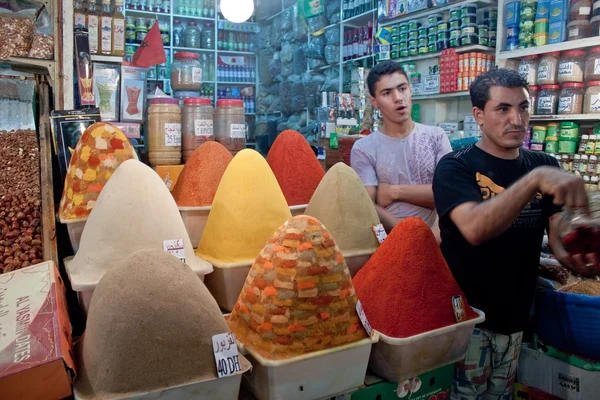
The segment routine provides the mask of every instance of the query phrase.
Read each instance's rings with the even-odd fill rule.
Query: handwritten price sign
[[[186,260],[185,255],[185,248],[183,239],[177,239],[173,240],[163,240],[163,250],[170,254],[171,254],[178,258],[183,262],[187,261]]]
[[[235,336],[233,333],[225,333],[212,336],[213,348],[217,370],[219,378],[229,376],[241,371],[241,365],[238,353]]]
[[[181,136],[181,124],[175,123],[167,123],[164,128],[165,136],[165,146],[170,147],[174,147],[181,146],[182,137]]]

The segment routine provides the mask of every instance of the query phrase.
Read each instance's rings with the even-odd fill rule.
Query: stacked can
[[[438,52],[449,48],[449,21],[442,19],[437,22],[437,41],[436,43]]]
[[[549,43],[549,5],[548,1],[539,1],[537,7],[534,24],[534,30],[533,41],[536,46],[540,46],[545,45]]]
[[[428,36],[427,34],[429,52],[435,52],[439,51],[438,46],[438,23],[443,21],[443,15],[440,13],[429,15],[428,20]]]
[[[474,45],[478,44],[478,26],[477,21],[476,6],[472,5],[463,5],[461,8],[461,14],[460,23],[461,29],[460,42],[459,46],[463,46]]]
[[[520,24],[521,2],[519,1],[512,1],[505,4],[505,14],[506,36],[507,39],[506,44],[506,50],[509,51],[513,50],[518,49],[519,45]]]
[[[492,69],[494,65],[494,56],[482,53],[471,52],[458,55],[458,72],[456,90],[459,91],[465,91],[470,89],[470,86],[477,76]]]
[[[421,23],[415,20],[408,21],[408,52],[409,56],[414,56],[419,55],[418,50],[419,28],[421,27]]]
[[[537,5],[537,1],[533,0],[524,0],[521,4],[520,16],[519,29],[519,48],[528,48],[534,46],[534,22],[536,15]]]
[[[418,50],[418,54],[426,54],[429,52],[428,41],[428,27],[424,26],[419,26],[418,29],[418,44],[417,46]]]
[[[494,48],[496,47],[497,39],[497,20],[498,14],[497,9],[489,9],[484,11],[484,19],[483,23],[478,25],[478,30],[479,44],[481,45],[488,46]]]

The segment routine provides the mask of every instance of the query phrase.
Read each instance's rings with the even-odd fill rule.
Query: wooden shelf
[[[13,66],[15,70],[37,74],[49,75],[51,82],[55,82],[55,61],[51,60],[37,59],[33,58],[19,57],[11,57],[7,60],[0,60],[0,64],[7,64]]]
[[[497,59],[502,60],[520,58],[531,55],[535,55],[553,52],[559,52],[569,50],[583,49],[596,46],[600,46],[600,37],[592,37],[583,39],[563,42],[555,44],[551,44],[547,45],[509,51],[500,51],[497,56]]]
[[[413,96],[412,99],[414,101],[436,101],[446,99],[450,99],[464,97],[470,97],[470,91],[459,91],[461,92],[445,93],[440,93],[436,94],[426,95]]]
[[[573,114],[569,115],[533,115],[530,117],[530,121],[600,121],[600,114]]]
[[[492,6],[496,6],[499,4],[494,0],[466,0],[462,1],[454,1],[443,6],[425,9],[410,13],[408,13],[390,20],[380,22],[378,27],[383,27],[397,24],[403,22],[416,19],[422,19],[433,14],[442,13],[451,9],[467,5],[475,5],[479,9]]]

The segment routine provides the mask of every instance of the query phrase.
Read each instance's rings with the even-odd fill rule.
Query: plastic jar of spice
[[[600,47],[595,47],[590,50],[590,52],[586,60],[585,67],[584,75],[586,82],[600,80]]]
[[[171,66],[171,86],[173,90],[180,91],[200,91],[202,82],[202,70],[198,54],[189,52],[179,52],[175,54],[175,59]]]
[[[544,148],[545,153],[551,154],[555,154],[558,153],[558,137],[546,137],[545,146],[545,150]]]
[[[204,98],[187,98],[183,100],[182,123],[182,133],[183,161],[186,162],[196,148],[205,142],[214,140],[213,125],[213,108],[210,99]]]
[[[572,122],[560,122],[560,133],[559,140],[566,140],[579,141],[579,124]]]
[[[590,192],[594,192],[598,190],[599,178],[598,176],[592,176],[590,179],[590,184],[589,188]]]
[[[181,113],[178,100],[173,98],[154,98],[149,101],[150,105],[148,109],[148,153],[150,164],[154,166],[159,165],[176,165],[180,164],[182,154],[181,149]]]
[[[575,154],[575,153],[577,149],[577,141],[568,140],[564,140],[560,139],[558,143],[558,152],[561,154]]]
[[[573,164],[571,169],[570,172],[574,172],[579,171],[579,166],[581,162],[581,155],[577,154],[575,154],[574,157]]]
[[[559,130],[560,124],[556,122],[552,122],[547,124],[547,137],[557,137],[558,139],[559,134]]]
[[[591,15],[592,9],[592,0],[571,0],[569,6],[569,14],[568,19],[569,21],[582,20],[589,20]]]
[[[558,71],[558,77],[557,79],[559,83],[576,82],[584,82],[585,58],[585,52],[580,50],[574,50],[572,51],[567,51],[562,54],[559,64]]]
[[[596,114],[600,113],[600,81],[592,81],[587,84],[584,99],[583,113],[587,114],[589,113]]]
[[[587,38],[591,36],[591,24],[589,20],[577,20],[567,23],[567,41],[576,40]]]
[[[558,106],[558,114],[581,114],[583,109],[584,87],[584,83],[564,83],[562,87],[559,97]]]
[[[548,127],[542,126],[533,126],[532,133],[531,143],[534,144],[543,144],[546,138],[547,128]]]
[[[589,156],[587,155],[581,155],[581,162],[580,162],[578,171],[579,171],[581,175],[583,175],[587,173],[587,171],[589,160]]]
[[[520,63],[519,68],[519,74],[527,81],[529,85],[537,85],[537,74],[539,62],[540,60],[538,55],[533,55],[529,56],[523,57]]]
[[[245,148],[246,142],[245,115],[243,100],[218,100],[214,118],[214,130],[215,140],[225,146],[234,155],[241,150]]]
[[[557,110],[559,94],[560,86],[558,85],[542,85],[539,97],[538,102],[536,113],[538,115],[551,115],[556,114]]]
[[[530,86],[529,89],[529,111],[530,115],[534,115],[536,114],[540,88],[539,86]]]
[[[585,154],[587,144],[589,140],[589,135],[585,134],[581,136],[581,139],[579,144],[578,153],[583,154]]]
[[[590,177],[588,175],[584,175],[583,178],[585,189],[587,191],[589,191],[590,187]]]
[[[547,53],[542,56],[539,63],[538,68],[537,83],[540,85],[555,85],[557,81],[558,68],[560,52],[550,52],[552,53]]]
[[[593,155],[592,155],[590,156],[589,157],[589,161],[587,171],[587,173],[591,175],[595,174],[598,162],[598,160],[597,156]]]
[[[595,155],[595,151],[597,146],[597,136],[595,135],[590,135],[585,147],[584,152],[587,155]]]

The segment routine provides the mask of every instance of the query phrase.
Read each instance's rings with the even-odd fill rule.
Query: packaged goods
[[[535,115],[537,110],[540,87],[538,86],[530,86],[529,89],[530,98],[529,99],[529,111],[530,115]]]
[[[267,359],[281,360],[358,341],[367,337],[356,312],[357,300],[346,263],[333,237],[317,219],[304,215],[294,217],[281,226],[269,240],[256,259],[246,279],[244,286],[228,322],[231,329],[241,343]]]
[[[600,47],[593,47],[590,51],[585,63],[585,72],[584,76],[586,81],[595,81],[600,80]]]
[[[299,132],[288,130],[279,134],[268,153],[267,160],[280,186],[289,206],[293,206],[307,204],[315,191],[321,180],[325,174],[325,172],[305,138]]]
[[[394,338],[404,338],[457,323],[451,300],[456,296],[461,296],[464,307],[465,320],[477,317],[455,280],[428,225],[420,219],[411,217],[403,220],[398,224],[367,263],[358,273],[353,280],[357,295],[363,306],[367,318],[374,329]],[[413,318],[415,310],[419,310],[419,318]],[[426,288],[436,287],[435,291]]]
[[[558,68],[558,76],[557,80],[559,83],[574,82],[584,82],[585,58],[585,51],[575,50],[573,51],[566,51],[561,56]]]
[[[583,109],[584,89],[584,83],[564,83],[562,87],[559,97],[558,104],[558,114],[581,114]]]
[[[549,53],[543,54],[540,60],[538,67],[538,76],[537,83],[540,85],[556,85],[557,79],[559,60],[560,52],[553,52]]]
[[[580,20],[587,21],[591,18],[592,10],[592,0],[573,0],[569,2],[568,20],[573,21]]]
[[[551,19],[549,27],[548,44],[554,44],[558,43],[563,42],[567,39],[567,21],[557,21],[553,22]]]
[[[560,86],[558,85],[542,85],[539,97],[538,102],[536,113],[538,115],[551,115],[556,114],[557,110],[559,94]]]
[[[62,221],[74,220],[88,217],[106,183],[116,170],[124,161],[137,158],[135,151],[124,133],[119,129],[108,123],[95,123],[85,130],[72,153],[65,179],[63,192],[59,207],[59,216]]]
[[[519,66],[519,74],[527,81],[529,85],[533,85],[533,86],[537,85],[538,66],[539,62],[539,56],[535,55],[531,55],[523,58]]]
[[[11,12],[3,8],[0,12],[0,29],[3,39],[0,43],[0,59],[7,59],[12,56],[21,57],[27,57],[31,48],[35,29],[35,10],[25,10],[21,12]]]
[[[204,143],[194,151],[186,163],[172,192],[174,198],[178,206],[210,206],[212,203],[222,177],[227,167],[233,158],[231,154],[225,147],[218,143],[209,141]]]
[[[569,41],[574,40],[578,40],[587,38],[591,36],[591,24],[589,20],[577,20],[568,22],[567,27],[567,40]]]
[[[600,296],[600,282],[592,280],[584,280],[573,285],[565,287],[562,291],[569,293],[579,294],[589,296]]]
[[[600,113],[600,81],[592,81],[588,82],[585,93],[583,109],[583,113],[587,114],[590,113]]]

